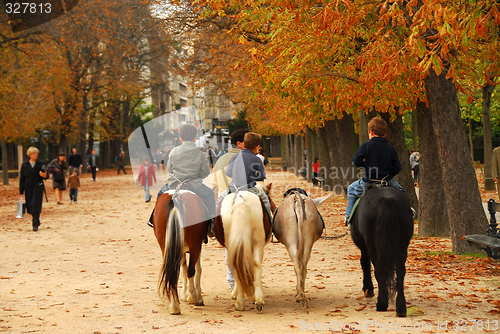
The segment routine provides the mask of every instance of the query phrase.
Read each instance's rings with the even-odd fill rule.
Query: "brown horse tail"
[[[254,292],[254,263],[251,240],[252,233],[252,222],[248,219],[245,218],[251,217],[250,209],[246,203],[242,203],[233,210],[238,215],[233,214],[232,220],[231,235],[229,239],[231,243],[228,245],[228,250],[231,248],[230,254],[232,254],[230,261],[233,267],[234,272],[237,276],[241,287],[247,296],[253,296]],[[241,210],[245,208],[247,210]]]
[[[177,295],[177,285],[180,273],[180,269],[183,252],[183,245],[184,235],[182,218],[172,200],[168,204],[168,214],[166,235],[165,242],[164,258],[162,268],[160,275],[159,289],[164,296],[165,294],[170,301],[170,299],[172,294]]]
[[[375,235],[377,242],[376,246],[377,254],[377,270],[381,271],[382,275],[385,279],[386,285],[388,290],[389,298],[393,298],[396,291],[395,271],[397,262],[401,256],[401,246],[400,225],[400,221],[397,209],[397,203],[393,198],[387,197],[385,198],[381,198],[379,204],[379,211],[377,215],[375,226],[376,226]]]

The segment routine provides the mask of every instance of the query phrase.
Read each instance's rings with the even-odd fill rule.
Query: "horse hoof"
[[[196,301],[195,306],[204,306],[204,302],[202,301],[201,302],[197,302]]]
[[[256,304],[256,308],[258,313],[262,313],[264,308],[264,304],[260,303],[256,303],[255,306]]]
[[[371,290],[372,291],[368,290],[363,291],[365,292],[365,296],[366,298],[370,298],[374,297],[374,292],[375,291]]]
[[[306,299],[302,299],[297,301],[299,302],[299,303],[302,308],[308,308],[308,300]]]
[[[396,312],[396,315],[399,317],[405,317],[407,316],[406,311],[402,312]]]
[[[181,314],[181,310],[179,309],[175,309],[171,310],[170,314],[173,315],[179,315]]]
[[[376,307],[376,311],[380,312],[384,312],[387,311],[388,306],[386,305],[380,305],[377,303]]]

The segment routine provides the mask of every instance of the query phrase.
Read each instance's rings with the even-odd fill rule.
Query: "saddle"
[[[301,188],[295,187],[296,188],[291,188],[285,191],[283,198],[285,198],[289,196],[289,195],[293,193],[297,193],[302,194],[308,197],[309,196],[306,191]]]
[[[371,180],[369,181],[374,181],[364,188],[368,191],[371,189],[375,188],[390,187],[390,184],[385,179],[379,180]],[[352,209],[346,224],[349,224],[352,219],[357,208],[360,200],[362,198],[357,198],[357,199]]]
[[[306,191],[301,188],[295,187],[296,188],[291,188],[285,191],[283,198],[285,198],[293,194],[301,194],[307,196],[305,197],[309,197],[308,193]],[[275,211],[274,211],[272,220],[271,225],[274,229],[274,221],[276,216],[278,212],[278,208],[277,207]],[[304,215],[304,220],[306,219],[305,212],[305,203],[302,199],[301,203]],[[318,214],[323,224],[323,228],[325,228],[325,225],[324,220],[319,211],[318,209]]]

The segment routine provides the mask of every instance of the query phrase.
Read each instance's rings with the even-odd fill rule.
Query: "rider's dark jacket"
[[[402,167],[395,148],[388,142],[386,138],[380,137],[373,137],[372,139],[362,144],[358,149],[353,159],[353,162],[356,167],[364,169],[363,177],[363,181],[368,182],[372,182],[369,180],[380,180],[384,178],[388,181],[400,172]]]

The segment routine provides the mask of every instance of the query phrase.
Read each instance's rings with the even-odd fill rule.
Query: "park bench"
[[[486,235],[482,235],[478,234],[465,236],[465,240],[466,240],[470,243],[477,245],[478,247],[486,252],[488,256],[494,259],[500,259],[500,230],[498,230],[498,226],[495,214],[500,211],[500,203],[496,203],[494,199],[490,199],[488,202],[488,211],[490,215],[490,223]]]

